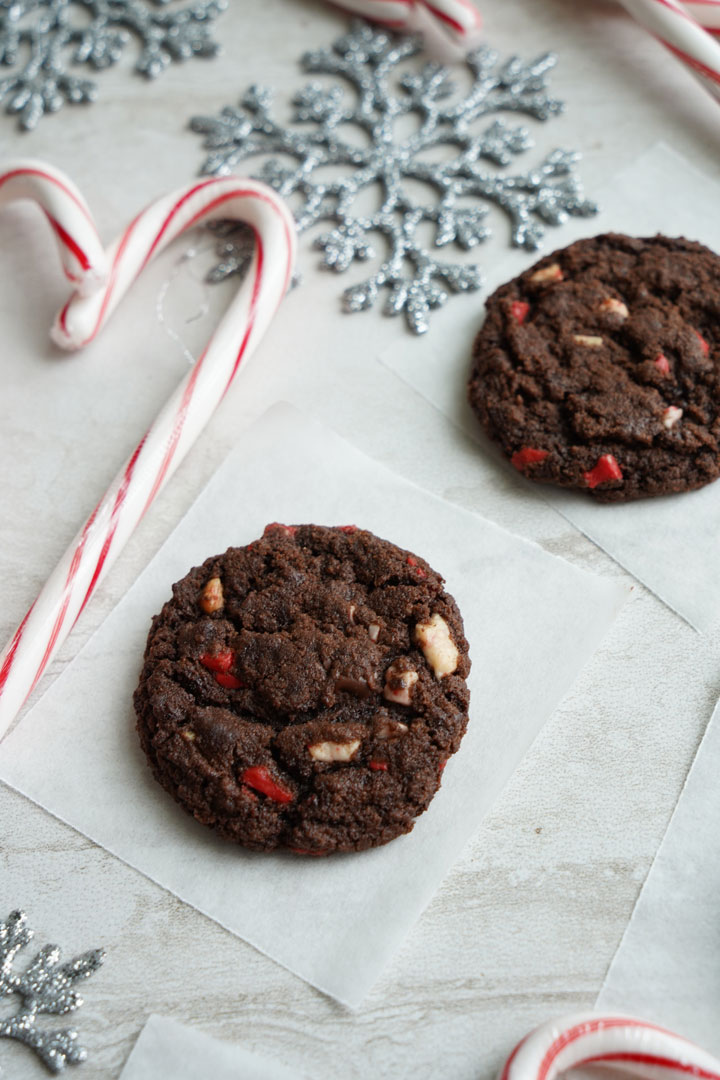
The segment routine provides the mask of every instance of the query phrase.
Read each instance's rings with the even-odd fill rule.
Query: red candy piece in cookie
[[[699,342],[703,353],[707,357],[711,348],[708,343],[698,331],[694,331]]]
[[[357,531],[358,527],[355,525],[345,525],[338,527],[339,531],[346,533],[353,533]]]
[[[293,801],[293,794],[274,780],[268,769],[264,766],[254,766],[245,770],[241,777],[242,782],[259,791],[274,801],[280,803],[287,803]]]
[[[515,301],[511,303],[511,310],[513,318],[517,321],[518,324],[523,324],[529,312],[530,308],[529,303],[522,301]]]
[[[512,455],[511,460],[511,464],[522,471],[526,466],[544,461],[548,457],[549,451],[527,447],[523,447]]]
[[[184,808],[228,840],[258,852],[297,847],[312,857],[367,849],[408,833],[439,785],[437,762],[460,744],[467,720],[469,692],[464,681],[470,666],[460,613],[435,570],[421,556],[361,529],[344,535],[342,519],[331,527],[299,524],[290,538],[283,527],[270,529],[251,551],[239,546],[211,556],[174,586],[172,597],[153,624],[142,679],[135,700],[141,744],[163,785]],[[206,619],[197,600],[209,574],[225,586],[223,610]],[[667,402],[654,411],[656,422]]]
[[[227,689],[238,689],[243,688],[245,684],[235,676],[227,672],[220,671],[215,673],[215,679],[217,683]]]
[[[225,673],[229,671],[235,660],[235,653],[231,650],[226,650],[213,655],[212,654],[204,653],[199,656],[199,660],[202,665],[211,671]]]
[[[620,466],[614,456],[609,453],[600,457],[597,463],[593,469],[584,473],[583,475],[588,487],[593,488],[603,483],[615,480],[621,480],[623,476]]]
[[[427,576],[426,572],[419,566],[417,560],[412,556],[407,556],[406,562],[409,566],[415,569],[415,572],[418,578],[426,578]]]
[[[664,375],[668,375],[670,372],[670,367],[668,359],[663,353],[659,353],[655,358],[654,362],[659,371]]]

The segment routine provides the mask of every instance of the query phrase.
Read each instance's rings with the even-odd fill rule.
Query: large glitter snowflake
[[[213,56],[219,47],[209,36],[209,23],[226,7],[226,0],[196,0],[164,11],[170,0],[4,0],[0,0],[0,64],[12,69],[10,75],[0,79],[0,101],[5,101],[6,112],[18,114],[20,127],[26,130],[34,128],[42,116],[60,109],[64,103],[78,104],[94,101],[98,92],[94,80],[68,74],[67,62],[100,70],[117,63],[134,36],[141,47],[135,68],[149,79],[158,76],[171,62],[197,56]]]
[[[33,939],[33,931],[28,927],[25,912],[13,911],[5,924],[0,922],[0,998],[11,995],[19,996],[21,1003],[16,1014],[0,1021],[0,1037],[8,1037],[23,1043],[34,1050],[47,1067],[54,1073],[62,1071],[66,1065],[79,1063],[86,1059],[86,1051],[77,1044],[77,1032],[73,1029],[47,1030],[36,1026],[37,1017],[42,1014],[62,1015],[73,1011],[82,1005],[82,999],[73,988],[73,984],[92,975],[103,962],[103,950],[93,950],[63,964],[59,964],[60,952],[56,946],[47,946],[41,949],[22,973],[15,973],[13,966],[16,954]]]
[[[477,265],[442,262],[420,244],[418,229],[430,222],[436,249],[453,243],[468,251],[489,236],[487,202],[501,207],[510,218],[512,242],[533,251],[539,246],[546,224],[560,224],[570,215],[593,215],[598,207],[583,198],[581,184],[572,170],[579,154],[557,149],[532,171],[512,176],[500,170],[533,144],[528,129],[497,119],[486,128],[477,122],[489,115],[509,110],[544,120],[562,111],[562,103],[548,96],[547,75],[557,61],[549,53],[527,64],[514,57],[500,64],[497,54],[486,46],[467,55],[466,65],[472,80],[468,91],[459,96],[447,69],[433,62],[404,72],[397,67],[421,51],[420,39],[390,35],[358,22],[331,47],[306,53],[301,64],[309,72],[341,77],[357,92],[350,102],[347,86],[309,83],[294,98],[293,127],[285,127],[273,118],[271,91],[251,86],[238,108],[225,107],[217,117],[194,117],[190,124],[210,151],[202,171],[220,175],[232,172],[240,162],[257,154],[281,154],[292,159],[289,165],[277,158],[266,160],[259,175],[280,194],[300,201],[295,220],[301,231],[324,219],[336,226],[313,242],[324,252],[322,265],[337,272],[346,271],[354,261],[375,258],[369,235],[381,233],[389,251],[375,273],[343,292],[344,310],[357,311],[374,306],[381,289],[387,289],[386,314],[403,312],[414,333],[427,331],[430,309],[445,303],[449,290],[457,292],[479,289],[483,279]],[[215,281],[242,270],[248,261],[245,238],[236,243],[226,236],[221,244],[222,262],[210,275]],[[372,214],[357,214],[356,199],[378,184],[382,203]],[[407,181],[420,181],[436,192],[434,203],[421,202],[407,187]],[[323,179],[319,171],[328,166],[344,166],[353,171],[339,179]],[[415,116],[417,129],[410,135],[398,134],[398,125]],[[348,124],[365,133],[364,144],[347,137]]]

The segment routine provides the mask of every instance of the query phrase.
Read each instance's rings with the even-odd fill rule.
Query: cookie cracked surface
[[[519,470],[532,480],[586,490],[600,502],[620,501],[697,489],[720,476],[720,257],[702,245],[682,238],[633,238],[613,233],[577,242],[551,254],[494,293],[487,302],[487,316],[473,346],[473,367],[468,389],[470,403],[486,431]]]
[[[465,680],[470,667],[462,620],[454,600],[443,590],[443,579],[422,559],[354,526],[337,528],[273,525],[256,542],[209,559],[173,587],[173,597],[153,620],[140,681],[134,697],[139,737],[155,777],[195,818],[227,838],[254,850],[286,848],[303,855],[355,851],[383,844],[412,828],[415,818],[426,809],[439,785],[444,762],[459,746],[467,724],[469,695]]]

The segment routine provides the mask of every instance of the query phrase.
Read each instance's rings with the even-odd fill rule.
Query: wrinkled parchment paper
[[[291,407],[280,404],[246,432],[170,538],[90,642],[1,745],[0,778],[312,984],[349,1005],[359,1004],[431,897],[539,731],[596,648],[628,593],[628,586],[584,572],[472,514],[452,506],[403,481]],[[150,620],[170,595],[170,585],[209,555],[255,539],[269,521],[357,524],[425,556],[443,575],[462,612],[471,649],[471,722],[461,750],[447,765],[441,790],[411,833],[388,846],[357,855],[308,860],[247,852],[220,840],[180,810],[153,780],[136,740],[132,701]]]
[[[596,1007],[602,1011],[623,1010],[653,1020],[689,1038],[716,1055],[720,1055],[720,858],[717,851],[720,832],[720,705],[712,717],[671,820],[599,996]]]

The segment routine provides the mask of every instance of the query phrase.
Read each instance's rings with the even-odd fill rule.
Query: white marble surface
[[[526,1028],[555,1014],[593,1004],[720,690],[719,641],[699,636],[638,585],[615,628],[548,725],[480,831],[408,939],[392,969],[355,1014],[338,1006],[10,790],[0,787],[0,913],[25,906],[41,942],[60,941],[68,956],[100,943],[109,951],[106,965],[85,988],[86,1004],[76,1020],[92,1055],[80,1074],[87,1080],[117,1076],[147,1015],[158,1011],[317,1077],[488,1077]],[[44,333],[65,292],[48,240],[30,213],[0,215],[0,320],[6,342],[22,326],[25,346],[0,353],[1,637],[8,637],[71,536],[188,362],[181,350],[157,321],[149,290],[129,303],[122,333],[111,330],[83,356],[56,360]],[[373,315],[339,316],[335,298],[345,281],[315,272],[306,244],[301,262],[307,283],[291,295],[254,360],[102,586],[45,682],[63,668],[148,561],[232,444],[239,428],[279,397],[313,411],[377,459],[464,507],[477,510],[580,565],[611,576],[624,574],[539,499],[521,496],[511,479],[477,487],[472,466],[477,449],[373,358],[405,333],[401,324]],[[120,68],[101,77],[101,102],[88,111],[69,111],[22,138],[0,119],[0,153],[47,158],[70,172],[84,190],[109,238],[145,200],[193,175],[202,157],[198,140],[183,129],[186,116],[235,100],[248,82],[261,79],[289,92],[302,81],[293,62],[303,49],[330,39],[346,20],[312,0],[233,0],[221,26],[228,47],[221,60],[176,68],[147,90]],[[713,176],[719,175],[717,105],[612,3],[570,3],[565,0],[485,0],[488,37],[498,48],[533,54],[555,47],[562,57],[552,85],[570,104],[565,118],[537,131],[539,150],[562,144],[582,148],[589,188],[661,137]],[[0,1043],[0,1061],[9,1076],[30,1080],[45,1074],[25,1049]],[[199,271],[182,267],[172,287],[194,314],[205,298]],[[182,328],[190,349],[203,342],[210,316]],[[172,257],[157,271],[156,292],[174,271]]]

